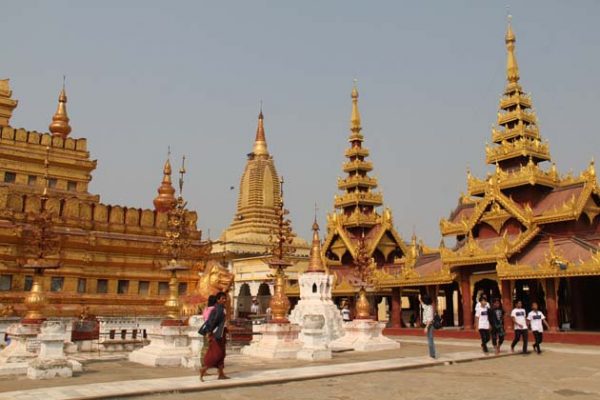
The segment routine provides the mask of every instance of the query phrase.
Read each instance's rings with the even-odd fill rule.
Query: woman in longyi
[[[225,323],[226,319],[225,304],[227,301],[227,295],[223,292],[219,292],[216,296],[217,301],[215,306],[208,317],[206,329],[206,336],[208,339],[208,348],[204,356],[203,365],[200,371],[200,378],[201,382],[209,368],[218,368],[218,379],[229,379],[224,372],[224,361],[226,354],[226,330]]]

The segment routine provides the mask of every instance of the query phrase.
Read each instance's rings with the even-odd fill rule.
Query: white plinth
[[[37,337],[40,343],[40,349],[37,358],[30,362],[27,371],[27,377],[31,379],[51,379],[57,377],[71,377],[73,374],[73,366],[66,358],[64,353],[65,333],[65,325],[59,321],[47,321],[42,324],[41,332]]]
[[[188,357],[191,355],[190,351],[188,334],[189,326],[162,326],[147,334],[150,340],[150,344],[129,354],[129,360],[138,363],[149,366],[182,366],[182,357]]]
[[[332,300],[331,292],[333,284],[332,280],[332,276],[322,272],[308,272],[301,275],[299,279],[300,291],[300,300],[289,315],[290,322],[297,324],[303,327],[303,318],[307,315],[322,315],[325,319],[323,327],[323,338],[327,344],[343,336],[344,332],[343,322],[340,311]],[[300,341],[304,342],[305,338],[304,331],[301,331],[299,337]]]
[[[304,339],[302,349],[297,354],[297,359],[312,361],[323,360],[332,358],[331,350],[328,346],[328,339],[324,332],[325,319],[323,315],[309,315],[304,315],[303,320],[302,331]]]
[[[269,324],[255,325],[253,328],[254,333],[260,334],[259,338],[255,335],[253,341],[247,346],[242,348],[241,353],[245,355],[262,358],[275,359],[295,359],[299,350],[301,349],[302,345],[298,338],[300,327],[296,324],[291,324],[267,323]]]
[[[330,343],[330,348],[335,351],[352,349],[356,351],[369,351],[392,350],[400,348],[400,344],[397,342],[384,336],[382,332],[385,326],[385,323],[364,319],[357,319],[344,324],[345,332],[344,336]]]
[[[20,363],[27,362],[36,357],[36,354],[31,343],[35,341],[37,336],[40,331],[40,325],[34,324],[30,325],[17,323],[10,326],[6,329],[6,333],[10,338],[10,344],[0,352],[0,365],[12,363]]]
[[[201,315],[192,315],[188,321],[189,329],[187,334],[189,340],[190,354],[182,357],[181,365],[186,368],[192,368],[196,370],[199,370],[201,366],[200,354],[203,347],[203,337],[198,334],[198,331],[205,321]]]

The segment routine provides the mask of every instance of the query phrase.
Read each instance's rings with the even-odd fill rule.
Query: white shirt
[[[490,328],[489,317],[490,308],[489,304],[486,304],[485,307],[480,304],[482,303],[478,303],[478,307],[476,307],[476,311],[475,315],[478,319],[478,329],[486,329],[486,330]]]
[[[543,323],[542,321],[546,319],[544,315],[541,311],[537,310],[539,311],[533,311],[529,312],[527,318],[530,322],[532,331],[543,332]]]
[[[251,306],[251,313],[258,314],[260,309],[258,303],[253,303]]]
[[[422,315],[422,324],[426,324],[433,321],[433,309],[432,305],[427,305],[423,304],[422,307],[423,312]]]
[[[345,308],[341,310],[341,314],[342,314],[343,321],[350,321],[350,310]]]
[[[515,324],[514,329],[527,329],[526,314],[526,313],[525,309],[521,308],[514,308],[511,313],[511,318],[512,316],[515,320]]]

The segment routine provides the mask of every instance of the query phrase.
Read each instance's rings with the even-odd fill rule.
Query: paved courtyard
[[[306,400],[325,399],[348,400],[383,399],[405,400],[473,400],[477,399],[552,400],[600,400],[600,351],[595,355],[552,352],[548,351],[539,356],[535,355],[494,358],[488,360],[425,368],[360,374],[272,385],[226,389],[200,393],[180,393],[168,395],[136,397],[136,399],[152,400],[159,399],[172,400],[176,399],[185,400],[197,399],[226,400],[259,399],[268,396],[268,400]]]
[[[151,368],[121,360],[92,361],[83,359],[85,372],[71,379],[57,379],[46,381],[32,381],[25,378],[0,379],[0,399],[57,399],[98,398],[112,392],[110,398],[122,398],[123,389],[129,390],[138,399],[239,399],[264,398],[267,393],[270,400],[286,399],[336,399],[340,400],[393,398],[398,399],[525,399],[600,399],[600,347],[548,345],[547,351],[540,355],[501,357],[482,357],[475,340],[438,340],[438,349],[442,357],[437,366],[432,366],[422,338],[403,338],[401,350],[370,353],[345,352],[335,354],[334,359],[327,362],[309,363],[295,360],[277,361],[251,359],[234,353],[227,360],[230,381],[214,381],[214,374],[206,383],[200,383],[193,371],[181,368]]]

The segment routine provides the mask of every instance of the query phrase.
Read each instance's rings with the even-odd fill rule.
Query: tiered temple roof
[[[496,167],[485,179],[478,179],[467,172],[467,194],[461,197],[458,205],[449,218],[440,220],[441,233],[445,236],[456,236],[457,242],[455,248],[440,248],[443,263],[453,268],[473,265],[496,264],[498,275],[502,278],[536,277],[533,271],[548,264],[547,259],[559,260],[559,253],[564,254],[564,262],[561,270],[555,262],[552,276],[574,276],[591,273],[586,260],[596,257],[596,244],[586,246],[581,244],[598,230],[597,216],[600,212],[600,194],[593,161],[578,177],[560,174],[553,162],[548,169],[541,168],[540,163],[551,160],[548,144],[541,139],[536,114],[532,110],[531,96],[523,92],[515,51],[516,38],[509,20],[505,38],[507,52],[506,85],[503,96],[500,101],[497,125],[492,131],[493,144],[486,147],[486,162]],[[600,273],[600,268],[595,266],[596,273]]]

